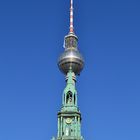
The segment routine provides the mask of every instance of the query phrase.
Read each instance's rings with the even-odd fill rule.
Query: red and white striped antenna
[[[70,0],[70,33],[74,33],[73,18],[73,0]]]

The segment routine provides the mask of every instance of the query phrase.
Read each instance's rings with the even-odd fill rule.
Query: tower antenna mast
[[[73,0],[70,0],[70,33],[72,33],[73,35],[74,31],[73,20]]]

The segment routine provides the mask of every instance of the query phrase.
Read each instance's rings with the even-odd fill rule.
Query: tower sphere
[[[69,34],[69,35],[65,37],[65,50],[60,56],[58,60],[58,66],[60,70],[61,71],[65,74],[67,74],[68,73],[70,69],[77,75],[80,74],[80,73],[83,68],[84,64],[84,60],[82,56],[78,50],[77,45],[77,40],[78,40],[76,35],[72,34]]]

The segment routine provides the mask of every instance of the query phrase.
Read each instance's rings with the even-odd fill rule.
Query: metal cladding
[[[77,45],[77,41],[78,41],[77,37],[73,34],[69,34],[69,35],[65,37],[65,50],[61,55],[58,60],[58,66],[60,70],[61,71],[65,74],[67,74],[70,69],[72,69],[72,70],[76,75],[79,74],[80,74],[80,73],[83,68],[84,64],[84,60],[82,56],[78,50]]]

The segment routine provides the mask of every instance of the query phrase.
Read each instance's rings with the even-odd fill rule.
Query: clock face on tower
[[[66,118],[66,122],[67,124],[71,124],[72,122],[72,118]]]

